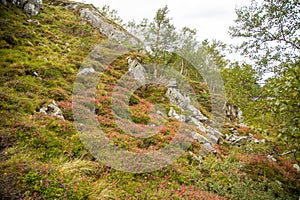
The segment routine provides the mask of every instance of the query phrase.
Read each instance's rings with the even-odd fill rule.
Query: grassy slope
[[[280,157],[277,163],[267,160],[266,155],[274,150],[274,146],[270,143],[257,145],[251,144],[241,147],[231,147],[224,141],[222,145],[217,146],[220,158],[211,155],[206,158],[201,165],[186,154],[172,165],[151,173],[134,174],[117,171],[96,162],[81,143],[72,121],[71,104],[72,85],[81,63],[96,44],[105,38],[81,19],[77,14],[59,6],[48,5],[46,0],[42,13],[32,18],[32,22],[18,9],[1,6],[0,41],[1,68],[0,73],[0,142],[1,146],[0,181],[0,196],[9,198],[44,199],[178,199],[296,199],[299,186],[297,175],[290,162]],[[66,120],[45,116],[38,113],[39,108],[54,99],[63,110]],[[99,88],[104,88],[107,80],[113,80],[126,70],[124,62],[118,61],[112,67],[112,73],[108,72],[106,78],[99,84]],[[140,142],[132,141],[118,133],[117,142],[120,146],[130,149],[141,147],[146,149],[150,147],[149,142],[142,141],[142,146],[137,146]],[[104,119],[107,113],[100,98],[99,103],[99,120]],[[189,150],[196,153],[201,148],[195,142]],[[160,137],[152,144],[158,146],[167,140]],[[103,96],[109,94],[109,84],[99,93]],[[107,131],[117,132],[117,129],[112,131],[113,125],[108,121]],[[137,116],[135,120],[147,120],[147,116]],[[161,96],[163,89],[156,91],[155,96]],[[141,103],[146,100],[136,96]],[[33,76],[34,72],[38,73],[39,77]],[[136,107],[138,113],[142,107]]]

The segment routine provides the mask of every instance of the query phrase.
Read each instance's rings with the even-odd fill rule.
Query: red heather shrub
[[[178,190],[174,191],[173,192],[180,198],[193,200],[191,199],[204,200],[226,200],[226,198],[218,195],[216,194],[210,193],[206,191],[202,191],[193,186],[191,186],[181,185]]]
[[[72,121],[74,120],[73,117],[72,106],[72,102],[70,101],[59,101],[61,102],[57,102],[58,107],[62,110],[63,115],[66,120]]]

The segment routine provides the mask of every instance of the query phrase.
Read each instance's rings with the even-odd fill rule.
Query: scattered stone
[[[207,136],[211,142],[215,144],[219,143],[219,137],[217,137],[211,134],[207,133]]]
[[[40,22],[37,20],[28,19],[27,22],[35,25],[38,26],[40,25]]]
[[[216,151],[210,143],[204,143],[204,145],[205,149],[209,152],[216,153]]]
[[[47,45],[43,43],[40,43],[37,45],[42,46],[47,46]]]
[[[277,183],[279,183],[277,184],[281,186],[282,184],[283,183],[278,180],[276,180]]]
[[[193,159],[200,162],[201,165],[202,162],[202,157],[201,156],[197,156],[197,155],[190,151],[188,152],[192,157]]]
[[[169,117],[173,117],[178,120],[182,122],[188,122],[194,124],[202,132],[207,134],[207,138],[197,133],[192,133],[192,138],[193,138],[204,146],[203,156],[210,152],[217,153],[212,144],[218,143],[220,137],[223,137],[223,134],[218,131],[217,129],[210,127],[207,130],[203,123],[207,122],[208,118],[203,115],[200,110],[199,110],[193,105],[191,103],[190,97],[183,94],[177,88],[177,83],[175,79],[171,79],[168,83],[168,88],[166,94],[170,101],[170,103],[176,105],[184,114],[186,110],[189,111],[185,113],[192,113],[187,115],[178,114],[173,107],[170,107],[168,114]],[[141,84],[145,84],[145,68],[141,65],[137,59],[132,59],[131,57],[127,57],[128,67],[128,71],[131,76]],[[162,116],[162,112],[158,111],[156,113]]]
[[[167,89],[166,96],[169,98],[170,102],[171,103],[177,106],[183,111],[187,110],[192,112],[192,117],[201,122],[205,122],[209,119],[201,113],[201,111],[194,107],[191,103],[190,97],[184,95],[178,90],[174,87],[176,85],[174,81],[172,84],[172,80],[169,84],[168,91]],[[189,117],[191,116],[186,116]]]
[[[50,116],[54,116],[59,118],[64,119],[62,112],[58,107],[55,101],[53,99],[53,102],[46,107],[42,107],[40,110],[40,113],[43,113]]]
[[[239,137],[234,141],[231,142],[231,145],[237,145],[235,144],[241,145],[242,141],[244,141],[248,140],[248,136],[241,136]]]
[[[86,68],[81,70],[78,74],[79,75],[87,76],[88,74],[96,72],[95,71],[92,67],[90,68]]]
[[[274,162],[278,161],[271,155],[267,155],[267,158],[272,161]]]
[[[253,140],[254,143],[259,144],[260,142],[261,141],[255,138]]]
[[[161,115],[159,116],[163,116],[163,113],[159,110],[157,110],[156,114]]]
[[[187,110],[191,111],[193,113],[193,117],[194,117],[201,122],[207,122],[208,118],[203,115],[200,110],[199,110],[192,105],[190,104],[190,100],[188,97],[187,104],[188,102],[187,109]]]
[[[207,133],[214,136],[218,138],[220,137],[224,137],[224,136],[217,128],[209,127]]]
[[[300,166],[297,164],[293,164],[293,166],[297,171],[299,174],[300,170]]]
[[[69,4],[65,6],[66,8],[74,10],[78,8],[79,6],[80,5],[74,2],[69,2]]]
[[[38,77],[39,76],[37,72],[35,70],[33,73],[34,76]]]

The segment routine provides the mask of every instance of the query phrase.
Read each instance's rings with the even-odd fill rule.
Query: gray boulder
[[[81,70],[78,74],[78,75],[82,75],[85,76],[91,73],[94,73],[95,71],[92,67],[90,68],[86,68]]]
[[[42,0],[8,0],[8,2],[10,2],[17,7],[23,9],[24,12],[30,17],[37,15],[42,6]],[[6,0],[1,0],[1,3],[5,5],[7,4]]]
[[[170,107],[170,110],[168,114],[169,117],[173,117],[178,120],[182,122],[184,122],[186,119],[187,118],[183,115],[181,115],[177,114],[173,107]]]
[[[210,144],[212,143],[204,143],[204,148],[209,152],[216,153],[216,151],[212,145]]]

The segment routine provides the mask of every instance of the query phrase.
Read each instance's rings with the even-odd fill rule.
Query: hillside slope
[[[206,199],[297,199],[299,192],[299,174],[293,166],[294,160],[280,156],[266,157],[279,148],[268,139],[257,144],[251,140],[242,145],[231,145],[229,141],[222,139],[214,146],[215,154],[205,152],[205,159],[199,158],[205,150],[204,145],[194,140],[186,152],[172,164],[152,172],[134,173],[120,171],[98,162],[82,143],[74,122],[72,110],[72,94],[74,83],[81,66],[95,46],[105,41],[109,36],[99,32],[99,28],[92,26],[90,21],[82,18],[79,7],[93,8],[89,5],[76,4],[65,1],[43,1],[43,8],[38,15],[29,18],[19,9],[8,3],[6,6],[0,4],[1,15],[0,48],[1,62],[0,78],[0,195],[1,199]],[[103,73],[98,86],[95,112],[105,134],[119,147],[134,152],[152,151],[164,147],[174,137],[179,120],[174,117],[168,118],[166,125],[157,136],[144,139],[133,139],[117,127],[111,114],[111,92],[118,79],[129,70],[128,57],[133,59],[142,58],[144,64],[150,62],[149,57],[140,53],[129,51],[113,62]],[[130,100],[131,112],[135,123],[146,125],[149,121],[148,111],[151,104],[160,103],[165,110],[165,116],[172,107],[181,115],[181,109],[170,103],[166,94],[167,87],[149,85],[149,87],[142,87],[135,91]],[[210,106],[206,104],[209,100],[207,87],[201,82],[190,80],[200,104],[198,108],[209,118]],[[222,133],[229,135],[236,130],[241,135],[254,135],[259,139],[263,138],[262,134],[249,128],[227,123]],[[51,105],[54,99],[62,115],[52,116],[39,112],[41,108]],[[108,21],[119,30],[123,29]]]

